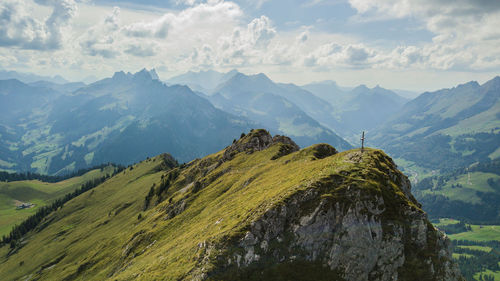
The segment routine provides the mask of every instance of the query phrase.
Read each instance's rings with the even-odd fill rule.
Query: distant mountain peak
[[[456,87],[457,89],[464,88],[468,88],[473,87],[471,88],[476,88],[480,87],[479,83],[476,81],[471,81],[463,84],[461,84]]]
[[[316,84],[327,85],[338,87],[338,85],[336,81],[330,80],[325,80],[320,82],[319,82]]]
[[[123,71],[118,71],[117,73],[116,71],[112,77],[112,79],[117,80],[126,79],[128,77],[126,73]]]
[[[364,84],[362,84],[356,87],[352,90],[353,92],[362,91],[367,91],[371,90]]]
[[[153,80],[160,80],[158,75],[155,69],[154,68],[149,71],[149,72]]]
[[[495,84],[500,84],[500,76],[495,76],[494,78],[489,81],[490,82],[494,83]]]
[[[149,72],[146,68],[144,68],[138,72],[132,75],[134,79],[145,80],[159,80],[157,73],[156,73],[155,69],[151,69]]]
[[[500,88],[500,76],[497,76],[483,84],[483,87],[489,88],[489,89],[493,88],[496,89]]]
[[[262,80],[268,82],[272,82],[272,81],[268,76],[263,73],[258,73],[260,74],[255,75],[256,78],[260,80]]]
[[[234,75],[238,73],[240,72],[236,69],[233,69],[229,71],[225,74]]]

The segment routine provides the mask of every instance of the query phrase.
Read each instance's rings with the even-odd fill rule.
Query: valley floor
[[[435,226],[446,233],[452,242],[453,246],[453,257],[458,263],[462,272],[468,281],[476,280],[479,281],[487,281],[491,280],[500,281],[500,225],[476,225],[464,224],[458,220],[446,218],[432,221]]]

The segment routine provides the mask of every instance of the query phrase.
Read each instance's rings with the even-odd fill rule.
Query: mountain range
[[[45,81],[53,83],[62,84],[68,83],[69,81],[58,75],[50,77],[51,76],[41,76],[36,74],[30,73],[24,73],[13,71],[0,70],[0,80],[4,80],[13,79],[19,80],[25,83],[31,83],[41,81]]]
[[[167,86],[158,80],[155,72],[143,70],[134,74],[117,72],[114,76],[75,90],[69,94],[54,90],[50,83],[42,83],[27,85],[17,80],[1,81],[0,87],[2,112],[0,128],[1,138],[1,167],[8,170],[35,171],[40,173],[59,174],[94,165],[109,162],[129,164],[150,156],[169,151],[181,161],[188,161],[223,148],[223,144],[236,137],[253,126],[252,122],[229,114],[215,108],[207,100],[200,97],[184,86]]]
[[[353,88],[339,87],[334,81],[327,81],[300,86],[290,83],[276,83],[264,74],[246,75],[234,70],[224,73],[212,71],[189,72],[172,78],[166,81],[171,84],[178,83],[186,85],[207,96],[214,105],[226,111],[255,120],[274,130],[284,121],[269,120],[269,114],[263,115],[264,110],[260,104],[273,99],[273,112],[277,112],[277,104],[285,102],[279,101],[279,97],[286,100],[287,104],[293,104],[294,110],[298,109],[302,110],[301,116],[306,115],[318,122],[324,129],[326,128],[352,143],[358,143],[362,131],[369,131],[385,122],[409,100],[400,96],[394,92],[377,86],[371,90],[363,85]],[[291,136],[301,143],[297,130],[281,125],[281,132]],[[263,118],[268,122],[262,122]],[[280,111],[285,112],[286,108]],[[286,121],[290,123],[290,118]],[[288,107],[288,111],[292,110]]]
[[[401,109],[408,100],[391,91],[378,86],[371,89],[363,85],[354,88],[348,91],[343,90],[337,86],[336,82],[328,81],[317,83],[301,86],[305,89],[316,95],[331,104],[333,108],[335,122],[333,125],[336,132],[343,132],[341,136],[356,143],[362,131],[372,132],[377,127],[381,125]]]
[[[216,107],[236,115],[241,116],[262,124],[273,132],[288,135],[296,139],[299,145],[306,146],[316,142],[324,142],[332,144],[342,150],[349,149],[351,145],[338,136],[330,129],[320,124],[321,120],[314,119],[322,114],[329,114],[329,106],[313,95],[293,85],[276,84],[263,74],[253,75],[238,73],[215,89],[213,95],[207,97]]]

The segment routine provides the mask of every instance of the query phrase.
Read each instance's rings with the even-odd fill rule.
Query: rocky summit
[[[42,222],[13,246],[5,245],[0,248],[0,274],[3,280],[376,280],[463,280],[456,265],[452,262],[448,239],[434,228],[411,193],[409,181],[384,152],[375,149],[351,150],[339,153],[328,144],[319,144],[300,150],[291,139],[281,136],[272,137],[266,130],[253,130],[222,151],[180,166],[164,154],[134,165],[96,187],[67,202],[64,206],[46,216]]]

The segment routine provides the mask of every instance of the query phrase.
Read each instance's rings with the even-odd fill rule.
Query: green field
[[[93,179],[113,172],[114,167],[110,166],[102,170],[98,169],[90,171],[83,175],[55,183],[47,183],[36,180],[32,180],[8,182],[0,182],[0,237],[9,233],[13,226],[21,222],[31,215],[35,214],[39,208],[48,204],[54,200],[78,188],[84,183]],[[18,210],[16,207],[16,200],[23,202],[36,204],[31,208]]]
[[[490,270],[486,270],[480,273],[478,273],[473,277],[477,280],[481,280],[479,279],[481,274],[482,274],[485,275],[483,274],[493,275],[495,279],[494,279],[495,281],[500,280],[500,272],[495,272]]]
[[[472,231],[449,235],[449,238],[453,240],[461,240],[484,241],[490,241],[494,240],[496,241],[500,241],[500,225],[487,226],[471,225]]]
[[[449,218],[441,218],[439,221],[439,222],[432,223],[437,227],[446,225],[459,223],[460,221],[455,219]]]
[[[448,237],[452,240],[459,241],[464,240],[481,242],[496,241],[500,241],[500,225],[470,225],[471,231],[453,234],[449,234]],[[454,249],[466,249],[476,251],[481,251],[487,253],[493,251],[494,252],[498,252],[498,250],[488,246],[474,245],[459,245]],[[474,274],[474,280],[480,280],[480,274],[494,276],[496,281],[500,281],[500,271],[494,271],[487,269],[481,271]],[[443,218],[433,224],[437,227],[460,223],[460,221],[449,218]],[[460,257],[473,258],[474,255],[467,253],[459,253],[453,252],[453,259],[459,259]],[[498,261],[500,265],[500,259]]]
[[[452,200],[457,200],[469,203],[477,204],[482,203],[476,192],[484,192],[497,193],[487,182],[488,179],[492,179],[496,180],[500,179],[499,175],[491,173],[477,172],[472,172],[469,174],[463,174],[451,179],[437,189],[421,190],[422,195],[431,194],[438,195],[442,195]],[[453,186],[460,185],[460,187],[451,187]]]
[[[491,247],[481,246],[458,246],[458,248],[467,249],[482,251],[487,252],[491,251],[492,249]]]

